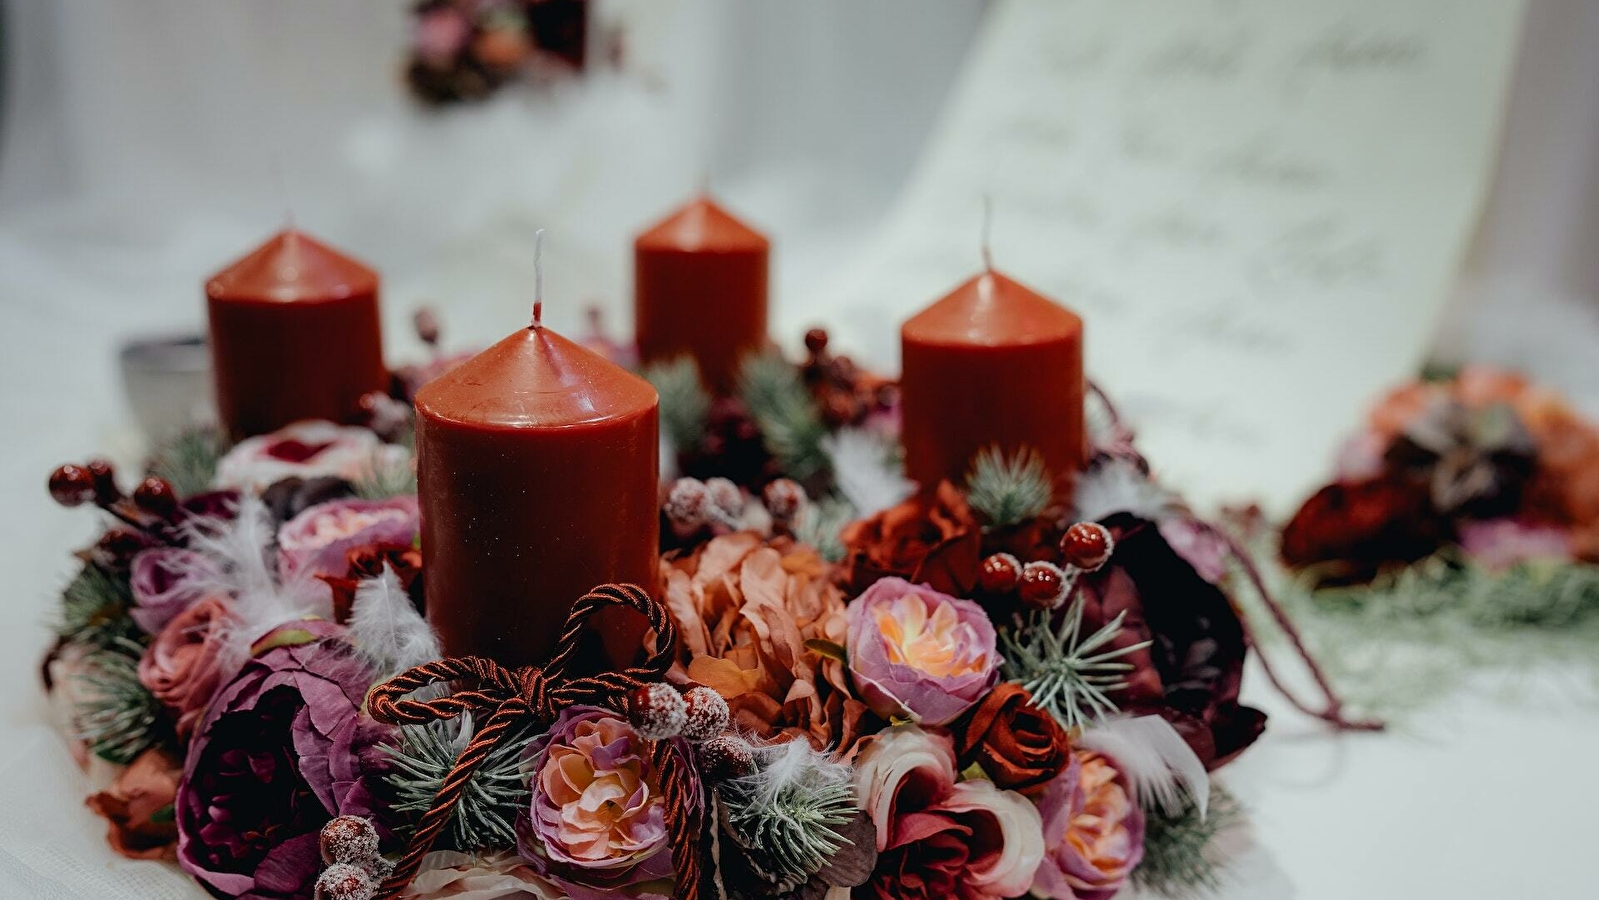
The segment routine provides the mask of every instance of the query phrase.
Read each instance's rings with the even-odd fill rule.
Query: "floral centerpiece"
[[[105,462],[60,466],[49,488],[62,505],[97,505],[109,522],[65,590],[46,682],[66,710],[76,751],[123,767],[114,784],[89,799],[122,854],[173,860],[216,896],[243,898],[500,897],[979,898],[1109,898],[1134,883],[1160,889],[1215,887],[1219,879],[1213,837],[1236,819],[1236,806],[1210,777],[1260,737],[1267,719],[1238,698],[1252,636],[1230,598],[1236,549],[1156,482],[1113,416],[1096,432],[1096,453],[1067,500],[1034,455],[980,454],[964,484],[910,485],[894,470],[894,387],[826,354],[825,335],[813,334],[804,366],[769,357],[752,361],[739,397],[710,403],[668,368],[654,371],[680,476],[662,486],[663,544],[657,590],[605,585],[579,602],[554,659],[540,669],[507,671],[484,659],[445,660],[426,621],[405,405],[373,398],[371,427],[303,423],[226,449],[202,432],[163,450],[131,495]],[[652,629],[635,668],[587,676],[565,672],[587,614],[617,603],[648,616]],[[1349,728],[1330,692],[1322,718]]]

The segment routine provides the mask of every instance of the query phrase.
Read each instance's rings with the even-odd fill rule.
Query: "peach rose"
[[[138,665],[138,679],[164,705],[175,713],[177,735],[185,742],[199,723],[221,683],[224,642],[223,636],[233,619],[230,602],[217,597],[207,597],[190,606],[167,623],[146,650]]]
[[[86,802],[90,809],[109,821],[108,841],[115,851],[128,858],[174,860],[177,829],[173,806],[182,769],[181,761],[162,750],[153,748],[140,753],[107,789],[89,797]]]
[[[1092,751],[1077,751],[1072,766],[1051,785],[1039,802],[1046,852],[1032,885],[1034,895],[1060,900],[1108,900],[1120,890],[1143,857],[1145,820],[1124,774],[1104,756]]]

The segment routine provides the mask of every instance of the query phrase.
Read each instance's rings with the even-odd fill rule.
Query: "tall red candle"
[[[644,232],[635,240],[635,332],[641,358],[646,363],[669,360],[686,353],[698,363],[704,383],[715,392],[728,393],[735,387],[742,358],[763,349],[767,343],[768,240],[703,194]]]
[[[902,328],[902,430],[907,476],[924,485],[947,479],[960,483],[969,471],[975,454],[994,444],[1010,455],[1026,447],[1037,451],[1066,490],[1071,475],[1082,468],[1087,457],[1084,411],[1083,323],[1076,314],[990,268],[906,321]]]
[[[544,663],[573,603],[597,584],[631,582],[656,591],[658,542],[658,397],[647,382],[538,323],[515,333],[423,387],[416,396],[418,468],[427,615],[448,655],[482,655],[510,667]],[[608,610],[594,621],[612,664],[625,664],[639,651],[643,622],[625,611]]]
[[[234,439],[267,432],[301,419],[355,420],[361,415],[360,398],[369,392],[387,389],[388,375],[383,359],[378,302],[378,276],[373,270],[301,232],[290,229],[277,234],[255,250],[212,277],[206,284],[210,339],[219,418]]]

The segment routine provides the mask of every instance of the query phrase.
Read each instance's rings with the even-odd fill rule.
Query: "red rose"
[[[963,769],[976,762],[998,787],[1034,796],[1069,766],[1072,757],[1069,737],[1052,715],[1032,704],[1031,694],[1017,683],[1002,683],[972,710],[962,728],[957,727],[959,763]]]
[[[155,637],[138,664],[138,680],[164,705],[176,714],[176,732],[179,738],[186,741],[200,721],[221,684],[223,669],[224,634],[233,623],[232,608],[228,601],[215,597],[208,597],[198,601],[171,619]]]
[[[352,548],[346,554],[346,571],[343,577],[324,575],[317,576],[332,589],[335,622],[346,624],[350,617],[356,589],[362,581],[381,576],[385,566],[391,567],[418,610],[422,608],[422,573],[423,561],[421,551],[410,544],[379,543]]]
[[[961,494],[950,482],[941,482],[934,491],[921,493],[874,516],[851,523],[841,535],[847,551],[845,570],[849,592],[858,593],[883,577],[896,576],[916,584],[924,583],[941,592],[967,598],[976,584],[981,562],[982,530]]]

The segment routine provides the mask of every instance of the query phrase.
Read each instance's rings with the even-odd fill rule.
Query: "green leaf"
[[[824,657],[837,660],[842,662],[847,661],[847,652],[845,647],[835,642],[819,638],[806,640],[805,647]]]

